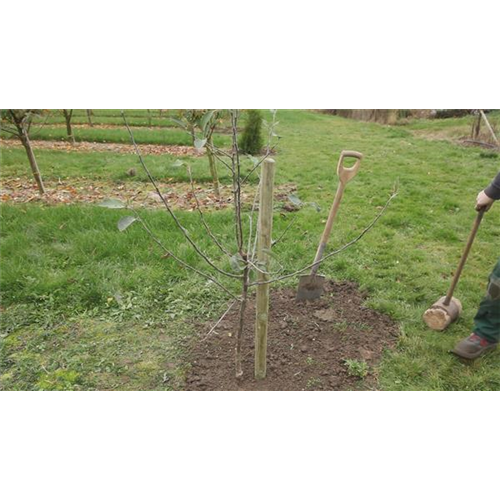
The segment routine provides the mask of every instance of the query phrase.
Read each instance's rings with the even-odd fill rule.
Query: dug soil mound
[[[191,368],[186,378],[186,390],[331,390],[376,389],[376,366],[384,350],[393,347],[397,339],[399,328],[390,318],[364,306],[365,297],[354,283],[346,282],[337,283],[329,282],[321,299],[311,303],[297,303],[295,299],[296,289],[276,289],[271,292],[268,343],[267,379],[256,381],[253,376],[254,368],[253,345],[255,310],[254,298],[250,299],[246,312],[243,348],[243,377],[237,381],[234,374],[234,352],[239,313],[237,305],[226,315],[214,333],[196,344],[191,352]]]

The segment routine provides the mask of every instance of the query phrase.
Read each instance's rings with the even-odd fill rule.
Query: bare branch
[[[1,130],[6,132],[17,137],[19,137],[19,133],[18,130],[5,126],[2,122],[1,129]]]
[[[50,114],[47,114],[44,121],[43,122],[38,129],[31,133],[30,137],[35,138],[32,136],[36,136],[41,129],[45,126],[47,122],[49,117],[50,117]]]
[[[224,253],[231,258],[231,253],[224,248],[212,232],[206,221],[198,199],[196,195],[192,174],[191,169],[189,165],[187,165],[187,169],[189,174],[191,187],[191,191],[195,200],[198,212],[200,216],[200,219],[210,237],[223,253]]]
[[[223,313],[219,319],[213,326],[210,330],[201,340],[202,342],[208,338],[215,330],[225,317],[230,311],[236,303],[237,301],[238,300],[234,300],[229,306],[227,310]]]
[[[233,175],[233,185],[235,214],[235,223],[236,237],[238,244],[238,252],[243,255],[243,227],[241,213],[241,169],[237,136],[237,127],[238,115],[237,110],[230,110],[232,133],[232,156],[231,160]]]
[[[214,146],[213,143],[209,144],[208,143],[204,146],[208,149],[209,149],[216,158],[232,173],[233,171],[231,165],[226,162],[226,161],[222,159],[223,154],[222,156],[220,153],[222,150]],[[227,157],[231,158],[231,156],[225,153],[224,156],[229,156]]]
[[[301,274],[335,255],[339,254],[357,242],[373,227],[382,216],[390,204],[391,201],[397,196],[397,192],[392,194],[381,211],[367,227],[355,238],[340,248],[329,253],[319,260],[295,272],[270,280],[250,283],[249,286],[254,286],[263,284],[267,284],[284,280]]]
[[[150,181],[154,187],[158,195],[177,226],[181,231],[186,239],[197,253],[214,269],[218,272],[226,276],[239,279],[243,276],[224,271],[218,267],[201,251],[197,245],[189,235],[187,231],[182,225],[170,206],[145,163],[140,152],[123,110],[122,112],[122,117],[129,134],[137,156]]]
[[[296,212],[290,222],[280,236],[272,243],[272,247],[273,247],[279,243],[284,237],[295,222],[296,222],[297,218],[299,212]]]
[[[241,182],[243,184],[247,181],[252,174],[258,169],[266,158],[270,156],[271,152],[267,152],[252,168],[243,179]]]
[[[184,267],[196,273],[214,283],[226,293],[232,297],[236,301],[242,300],[236,296],[230,291],[226,287],[213,277],[195,268],[184,261],[178,257],[169,250],[166,247],[155,235],[138,213],[133,207],[129,207],[135,215],[137,220],[140,222],[142,227],[148,234],[160,247],[168,256],[173,258],[177,262]]]

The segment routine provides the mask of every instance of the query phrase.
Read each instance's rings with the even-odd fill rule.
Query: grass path
[[[170,145],[185,146],[192,146],[192,140],[190,135],[185,131],[178,128],[148,128],[142,127],[134,129],[134,138],[138,144]],[[74,128],[73,133],[76,142],[116,143],[130,145],[130,136],[124,126],[117,126],[112,128],[102,128],[78,127]],[[35,141],[64,141],[68,142],[68,138],[66,128],[62,126],[54,126],[46,125],[33,130],[30,137]],[[222,147],[229,145],[230,139],[227,135],[214,134],[213,138],[215,146]],[[4,132],[0,132],[0,137],[4,139],[10,138],[10,134]]]

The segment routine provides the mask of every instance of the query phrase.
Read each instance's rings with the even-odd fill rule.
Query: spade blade
[[[300,277],[296,300],[299,301],[312,301],[320,298],[324,291],[324,287],[325,277],[321,275],[304,275]]]

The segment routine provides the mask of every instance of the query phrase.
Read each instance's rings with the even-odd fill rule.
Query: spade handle
[[[346,184],[355,177],[360,167],[360,164],[363,157],[361,153],[354,151],[342,151],[338,162],[337,173],[339,177],[339,182],[334,200],[330,210],[329,216],[319,244],[314,261],[314,265],[311,270],[311,274],[312,276],[316,275],[326,246],[343,196]],[[349,168],[344,167],[344,159],[350,157],[358,159],[353,166]]]
[[[355,151],[342,151],[339,160],[337,169],[337,173],[339,177],[341,183],[346,184],[355,177],[360,167],[361,161],[363,158],[363,154]],[[356,158],[357,161],[355,163],[352,167],[348,168],[344,166],[344,158]]]

